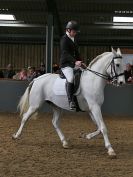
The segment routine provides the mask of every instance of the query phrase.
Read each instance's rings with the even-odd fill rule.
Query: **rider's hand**
[[[80,67],[82,62],[83,61],[76,61],[75,64],[76,66]]]
[[[128,80],[128,82],[132,81],[132,77],[129,77]]]
[[[81,67],[84,69],[88,68],[87,67],[85,63],[81,63]]]

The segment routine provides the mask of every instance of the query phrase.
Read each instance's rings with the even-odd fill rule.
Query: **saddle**
[[[78,89],[80,84],[80,80],[82,72],[82,71],[79,67],[78,69],[74,69],[74,93],[76,93]],[[76,95],[74,95],[74,100],[77,108],[76,109],[77,113],[79,111],[82,111],[79,106],[78,101]],[[61,79],[66,79],[66,78],[62,71],[60,69],[60,71],[59,75]]]
[[[74,69],[74,93],[76,93],[76,91],[77,91],[79,87],[80,81],[82,71],[79,67],[78,69]],[[60,69],[59,75],[61,79],[66,79],[66,78],[62,71]]]

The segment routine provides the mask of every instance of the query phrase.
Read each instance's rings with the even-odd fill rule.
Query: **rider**
[[[70,109],[70,110],[74,110],[76,107],[75,103],[73,99],[74,87],[74,69],[75,65],[79,67],[80,67],[82,62],[80,58],[80,56],[78,50],[78,46],[75,40],[75,36],[80,32],[79,30],[79,26],[77,22],[75,21],[69,21],[66,26],[66,33],[61,39],[60,46],[61,56],[60,61],[61,69],[66,78],[67,82],[66,85],[66,89],[69,103]]]

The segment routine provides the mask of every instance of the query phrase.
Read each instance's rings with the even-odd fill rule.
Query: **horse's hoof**
[[[82,134],[81,132],[79,138],[83,138],[86,139],[87,134],[82,132]]]
[[[17,139],[16,134],[13,134],[12,137],[13,140],[16,140]]]
[[[69,149],[70,147],[67,145],[63,145],[64,150],[65,149]]]
[[[117,157],[116,153],[113,151],[108,151],[109,158],[114,159],[118,158]]]
[[[63,148],[65,149],[69,149],[70,147],[68,143],[69,142],[63,142]]]
[[[86,134],[86,137],[89,141],[92,137],[91,136],[91,134],[88,134],[87,136]]]

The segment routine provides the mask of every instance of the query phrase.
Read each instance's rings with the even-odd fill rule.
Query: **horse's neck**
[[[88,83],[90,79],[91,82],[93,83],[89,83],[93,85],[92,88],[93,86],[95,90],[98,89],[96,90],[101,90],[99,89],[103,90],[107,82],[106,80],[101,77],[96,75],[97,74],[92,73],[89,71],[87,71],[84,75],[84,79],[82,80],[86,81],[89,77]],[[106,71],[107,67],[110,63],[111,62],[112,54],[110,53],[108,54],[94,63],[90,69],[99,73],[106,75]]]
[[[107,66],[110,64],[112,56],[112,53],[110,53],[100,59],[95,63],[92,65],[91,69],[95,71],[105,75],[106,73]]]

